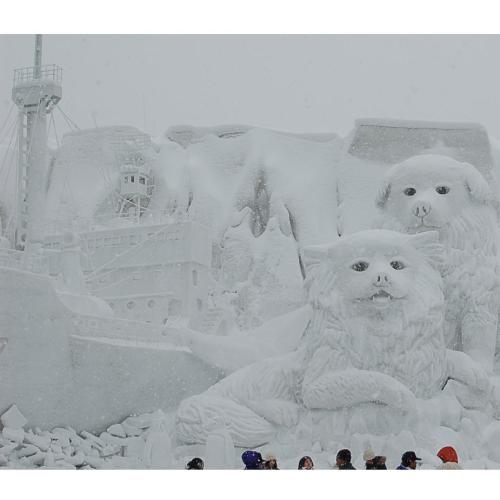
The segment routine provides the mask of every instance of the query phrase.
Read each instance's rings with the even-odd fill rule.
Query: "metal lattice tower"
[[[36,35],[34,59],[34,66],[16,69],[14,75],[12,98],[19,110],[18,131],[17,205],[15,245],[19,249],[27,249],[31,246],[41,244],[43,237],[45,194],[45,187],[47,179],[47,116],[62,98],[62,70],[59,66],[51,65],[42,66],[42,35]]]
[[[145,134],[132,134],[134,135],[121,136],[114,144],[116,159],[120,167],[121,180],[120,181],[120,201],[117,211],[120,216],[128,217],[132,216],[139,220],[144,213],[148,206],[153,192],[154,184],[149,158],[148,152],[151,148],[151,137]]]

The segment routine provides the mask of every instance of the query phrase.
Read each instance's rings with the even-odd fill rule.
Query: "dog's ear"
[[[376,205],[379,209],[383,209],[390,195],[391,189],[391,184],[389,180],[384,180],[378,191],[376,198]]]
[[[484,178],[476,168],[470,165],[466,165],[465,170],[464,181],[466,189],[470,197],[475,203],[488,205],[490,204],[494,204],[496,200],[492,190]]]
[[[332,288],[332,281],[335,277],[328,265],[325,268],[325,261],[330,261],[332,245],[326,245],[324,246],[309,246],[304,248],[302,252],[302,259],[305,266],[305,271],[306,277],[304,285],[304,291],[308,301],[313,308],[319,308],[326,307],[329,301],[328,297]]]
[[[445,264],[445,259],[444,248],[439,241],[439,233],[436,231],[429,231],[407,236],[410,243],[419,253],[423,255],[430,265],[439,272],[443,271]]]
[[[304,247],[301,253],[301,257],[305,268],[305,272],[306,276],[310,275],[311,271],[319,265],[328,255],[328,249],[325,247],[317,245],[318,246],[310,246]]]

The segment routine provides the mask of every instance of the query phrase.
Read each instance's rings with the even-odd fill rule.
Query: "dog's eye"
[[[409,187],[404,190],[404,194],[408,196],[412,196],[416,194],[416,189],[411,187]]]
[[[397,270],[401,270],[405,268],[406,267],[404,263],[401,261],[399,261],[395,260],[397,261],[392,261],[390,264],[393,269]]]
[[[367,262],[363,261],[358,261],[351,266],[352,269],[356,271],[361,272],[367,269],[369,265]]]
[[[436,187],[436,192],[442,195],[447,194],[450,190],[450,188],[446,186],[440,186]]]

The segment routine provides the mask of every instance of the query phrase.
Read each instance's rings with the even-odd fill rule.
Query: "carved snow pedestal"
[[[476,397],[474,408],[487,407],[490,388],[486,373],[465,353],[447,350],[444,335],[445,306],[442,279],[438,270],[443,255],[437,232],[408,235],[386,230],[370,230],[344,237],[336,243],[320,247],[309,247],[305,252],[307,271],[306,287],[313,314],[299,346],[294,352],[284,356],[266,359],[235,372],[200,395],[183,400],[177,413],[176,426],[178,439],[186,443],[204,443],[215,422],[223,421],[236,446],[253,447],[275,440],[303,439],[311,443],[318,442],[327,450],[330,442],[340,442],[355,434],[388,435],[402,432],[424,433],[443,425],[457,429],[463,415],[463,406],[456,395],[456,387],[468,387]]]

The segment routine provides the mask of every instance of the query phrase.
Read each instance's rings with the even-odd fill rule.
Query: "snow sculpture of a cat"
[[[488,372],[492,371],[496,344],[498,312],[500,303],[500,267],[498,262],[499,242],[499,232],[496,207],[497,201],[491,189],[478,170],[469,164],[460,162],[449,157],[437,155],[420,155],[408,159],[386,172],[376,203],[382,213],[376,227],[412,234],[438,230],[440,242],[444,247],[446,256],[442,271],[446,304],[445,323],[445,338],[448,347],[465,352]]]
[[[177,437],[185,443],[203,443],[213,427],[223,420],[237,446],[256,446],[269,441],[280,426],[291,427],[297,424],[300,416],[312,410],[333,414],[345,414],[345,409],[351,409],[371,420],[374,414],[369,411],[384,408],[384,414],[403,423],[416,412],[417,398],[430,398],[437,395],[450,377],[475,386],[485,384],[465,354],[446,351],[443,331],[444,299],[440,274],[433,266],[439,261],[440,251],[436,232],[411,236],[386,230],[371,230],[348,236],[331,245],[311,248],[306,253],[308,268],[306,286],[313,311],[311,321],[297,350],[285,356],[266,359],[239,370],[213,386],[204,393],[184,400],[179,407],[176,418]],[[379,432],[387,432],[388,428],[378,425]]]

